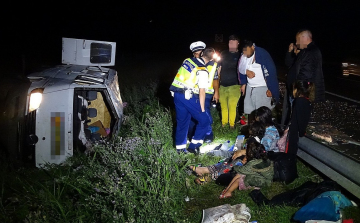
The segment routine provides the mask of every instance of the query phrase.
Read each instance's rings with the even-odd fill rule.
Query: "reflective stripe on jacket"
[[[208,94],[214,94],[213,81],[214,78],[218,68],[218,64],[215,62],[211,61],[207,64],[206,68],[209,73],[208,80],[209,87],[204,91]],[[195,93],[198,94],[199,90],[197,84],[195,87]]]

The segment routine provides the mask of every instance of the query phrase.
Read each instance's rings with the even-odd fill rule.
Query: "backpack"
[[[296,159],[297,161],[296,155],[287,153],[269,151],[268,153],[268,157],[274,164],[274,174],[273,181],[276,181],[285,182],[285,184],[289,184],[295,180],[298,176],[297,172],[297,168]]]

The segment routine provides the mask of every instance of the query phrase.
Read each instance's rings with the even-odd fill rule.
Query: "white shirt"
[[[209,82],[208,77],[209,75],[208,71],[204,70],[200,70],[198,71],[197,72],[197,84],[199,88],[208,88],[209,86]],[[205,65],[204,61],[201,59],[197,58],[198,61]]]
[[[261,66],[261,65],[255,62],[253,64],[253,62],[255,55],[255,51],[251,58],[247,58],[247,62],[246,69],[254,72],[255,74],[256,75],[252,78],[248,78],[247,76],[248,85],[251,87],[256,87],[267,86],[266,83]]]
[[[246,74],[246,68],[248,60],[247,60],[248,58],[243,54],[242,53],[240,60],[239,66],[238,69],[241,75],[242,74]]]

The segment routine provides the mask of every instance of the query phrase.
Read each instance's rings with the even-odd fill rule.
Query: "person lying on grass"
[[[201,177],[195,179],[195,183],[200,184],[204,184],[210,181],[211,180],[215,180],[222,174],[230,172],[232,170],[232,166],[239,165],[244,165],[246,162],[246,150],[242,148],[240,148],[240,150],[235,151],[233,155],[224,160],[228,163],[227,164],[221,163],[219,163],[212,165],[204,167],[200,167],[190,166],[188,167],[197,175]],[[249,133],[250,137],[256,137],[259,142],[264,135],[265,129],[265,128],[261,122],[255,121],[249,127]],[[210,179],[207,175],[211,175],[211,179]],[[238,164],[238,162],[241,162],[241,164]]]
[[[274,172],[273,162],[268,159],[266,151],[263,145],[254,138],[252,137],[247,140],[246,145],[246,155],[247,163],[243,166],[236,166],[233,168],[237,173],[227,188],[223,190],[219,198],[221,199],[231,197],[233,192],[237,187],[240,190],[245,190],[253,188],[259,189],[259,187],[270,186],[273,178]]]

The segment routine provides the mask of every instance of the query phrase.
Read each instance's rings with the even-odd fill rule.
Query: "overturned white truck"
[[[102,66],[114,66],[116,43],[110,42],[63,38],[62,65],[31,74],[27,76],[31,83],[28,93],[25,115],[21,134],[24,141],[21,149],[23,157],[33,160],[34,164],[38,167],[45,163],[54,163],[58,164],[64,161],[67,157],[72,156],[75,149],[85,150],[98,140],[108,139],[117,134],[120,128],[123,112],[122,102],[119,89],[117,71]]]

